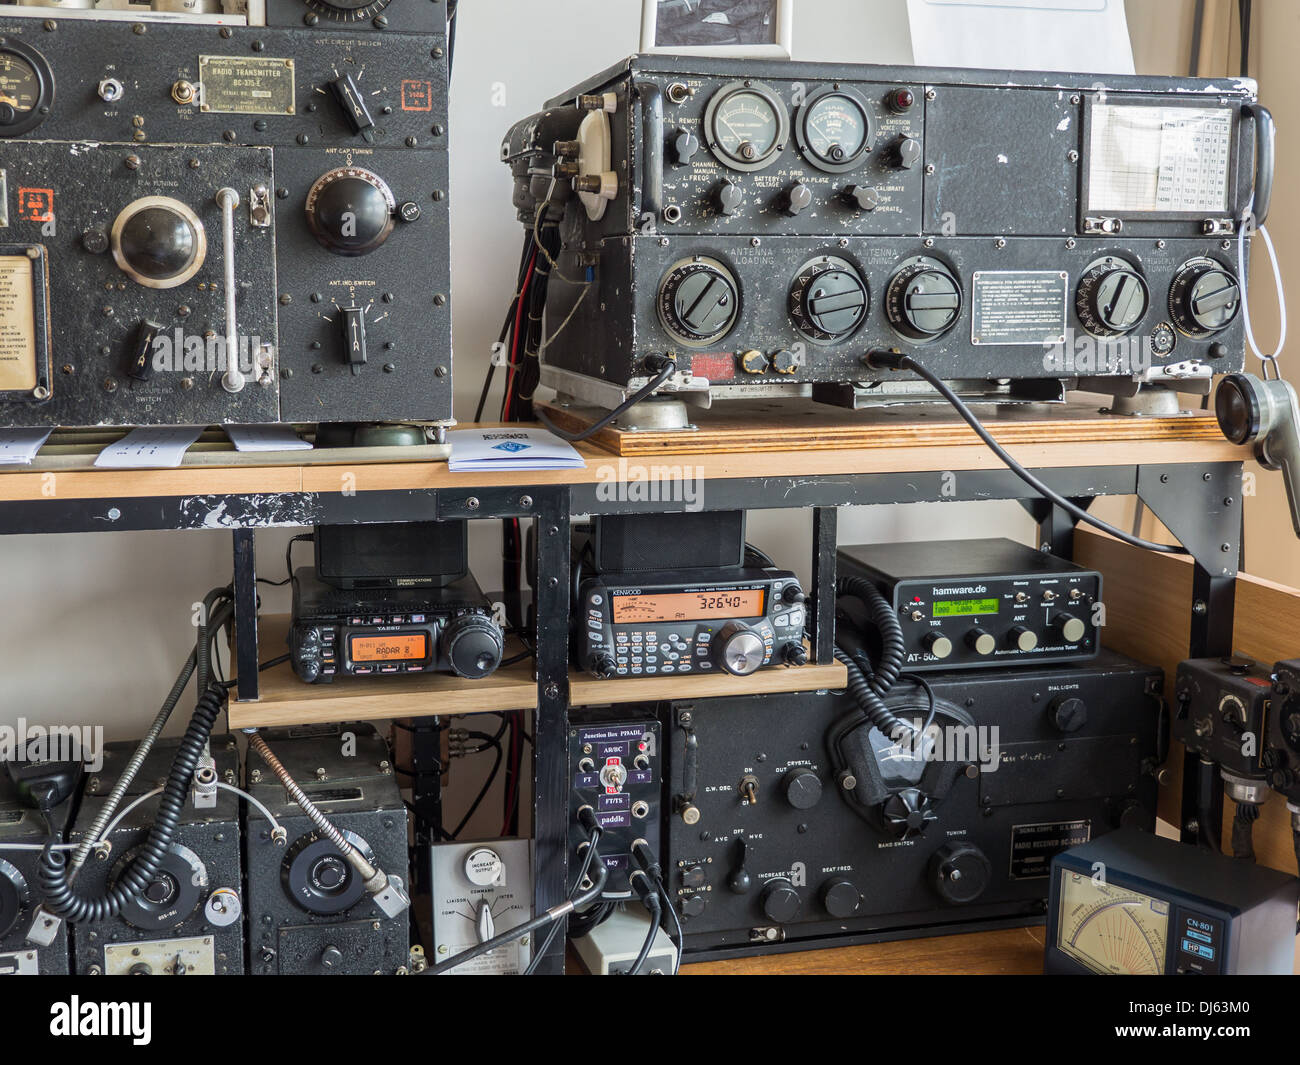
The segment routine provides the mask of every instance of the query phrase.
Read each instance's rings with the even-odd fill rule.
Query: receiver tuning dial
[[[501,661],[503,646],[500,628],[486,615],[470,613],[462,615],[451,620],[442,634],[441,643],[442,652],[455,675],[469,679],[479,679],[493,672]]]
[[[760,634],[739,622],[729,622],[715,635],[712,643],[715,659],[727,672],[737,676],[746,676],[753,673],[763,665],[766,653],[765,643]]]
[[[852,264],[840,257],[824,256],[805,263],[798,271],[790,291],[790,313],[799,331],[813,341],[828,343],[840,340],[854,333],[865,320],[869,306],[869,291],[867,283]]]
[[[382,245],[393,229],[396,207],[394,194],[384,180],[372,172],[359,167],[346,166],[333,169],[320,176],[308,191],[305,206],[308,224],[314,236],[328,250],[337,255],[354,256],[367,254]]]
[[[945,844],[937,850],[930,862],[930,872],[935,890],[945,901],[955,904],[969,903],[978,898],[987,888],[993,867],[985,855],[976,845],[966,842],[951,842]]]
[[[738,317],[740,297],[735,275],[720,260],[699,256],[679,261],[670,268],[661,281],[657,302],[660,319],[667,332],[684,345],[695,347],[707,346],[727,334]]]
[[[110,246],[113,257],[119,268],[140,285],[156,289],[174,288],[191,279],[202,266],[206,255],[206,238],[203,224],[193,210],[181,201],[165,196],[147,196],[134,201],[116,215],[110,234]]]
[[[1126,261],[1111,257],[1106,257],[1091,264],[1082,275],[1076,293],[1076,310],[1083,327],[1091,334],[1104,337],[1119,336],[1132,330],[1145,315],[1149,305],[1149,292],[1145,281],[1138,271]]]
[[[939,336],[955,323],[961,311],[962,299],[961,288],[953,274],[939,261],[926,257],[916,257],[903,263],[890,280],[886,293],[886,312],[894,328],[902,335],[916,341],[926,341]]]
[[[1241,302],[1240,286],[1237,279],[1230,271],[1213,260],[1203,257],[1190,260],[1179,269],[1172,283],[1169,298],[1170,315],[1179,330],[1190,337],[1205,337],[1225,328],[1235,319]]]

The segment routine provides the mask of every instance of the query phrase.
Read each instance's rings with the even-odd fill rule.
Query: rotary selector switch
[[[937,820],[937,816],[927,795],[918,788],[905,788],[889,797],[882,806],[881,814],[886,827],[900,839],[908,839],[923,832],[930,822]]]
[[[675,339],[688,347],[704,347],[727,335],[738,317],[740,300],[738,287],[734,274],[721,262],[710,257],[698,256],[675,263],[661,280],[657,301],[658,311],[662,326]]]
[[[121,911],[122,919],[134,927],[146,931],[175,927],[187,919],[204,899],[209,879],[205,865],[194,852],[180,844],[172,844],[164,854],[154,875],[139,894],[130,900]],[[129,851],[118,862],[109,878],[116,885],[140,860],[144,849],[142,845]]]
[[[766,647],[762,636],[753,629],[738,622],[728,622],[713,638],[711,646],[715,660],[726,671],[737,676],[746,676],[753,673],[763,665],[766,654]]]
[[[1228,269],[1211,259],[1202,257],[1190,260],[1180,267],[1173,280],[1169,296],[1169,311],[1174,323],[1181,332],[1192,337],[1206,337],[1225,328],[1236,318],[1241,302],[1240,286],[1236,278]]]
[[[119,212],[111,228],[109,239],[112,256],[119,268],[141,286],[157,289],[173,288],[191,279],[203,265],[207,248],[204,227],[195,212],[181,201],[165,196],[151,196],[137,199]]]
[[[790,314],[800,332],[816,343],[831,343],[847,338],[859,328],[866,318],[870,303],[868,284],[852,264],[840,257],[824,256],[806,262],[797,273],[789,294]]]
[[[341,913],[356,904],[366,893],[365,885],[333,843],[315,831],[299,838],[287,850],[281,865],[281,881],[286,894],[305,911],[312,914],[329,915]],[[372,850],[364,839],[350,830],[343,830],[344,837],[373,865],[375,858]]]
[[[951,272],[943,263],[930,257],[918,256],[904,261],[889,282],[885,297],[886,313],[895,330],[907,338],[922,342],[936,338],[950,328],[958,319],[962,305],[961,287]]]
[[[347,256],[365,255],[381,246],[392,232],[397,207],[394,195],[384,180],[372,172],[358,167],[347,166],[333,169],[320,176],[308,191],[305,207],[309,228],[318,241],[331,253]]]
[[[441,651],[454,674],[469,679],[479,679],[492,673],[501,661],[504,642],[499,627],[486,614],[462,614],[451,620],[441,634]]]
[[[1076,311],[1084,329],[1094,336],[1111,337],[1122,335],[1132,330],[1145,315],[1149,305],[1149,292],[1145,280],[1132,264],[1122,259],[1107,256],[1090,264],[1081,277],[1076,292]]]

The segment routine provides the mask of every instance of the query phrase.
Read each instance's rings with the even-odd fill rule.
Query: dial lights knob
[[[962,304],[961,288],[953,274],[942,263],[927,257],[917,257],[904,263],[891,279],[886,292],[886,312],[893,327],[902,335],[916,341],[932,340],[948,330],[958,319]]]
[[[441,641],[442,652],[455,674],[468,679],[479,679],[493,672],[499,664],[502,656],[503,642],[499,627],[487,616],[480,614],[465,614],[453,619],[444,630]]]
[[[805,263],[797,273],[790,291],[790,314],[801,333],[813,341],[827,343],[844,339],[856,331],[865,321],[870,302],[868,284],[853,265],[840,257],[824,256]]]
[[[1082,326],[1092,335],[1106,337],[1122,335],[1135,327],[1145,315],[1149,305],[1149,294],[1146,282],[1132,265],[1120,259],[1106,257],[1090,265],[1081,277],[1076,293],[1076,309]]]
[[[1169,306],[1171,317],[1179,330],[1190,337],[1205,337],[1223,329],[1235,319],[1241,303],[1240,286],[1235,276],[1215,261],[1207,258],[1197,258],[1187,262],[1176,273],[1169,295]]]
[[[718,260],[702,256],[680,261],[671,268],[661,281],[657,302],[660,320],[667,332],[684,345],[703,348],[726,335],[738,318],[740,301],[738,286],[734,274]]]
[[[396,200],[387,183],[372,171],[350,166],[333,169],[320,176],[308,191],[305,207],[309,227],[318,241],[333,254],[358,257],[373,251],[385,242],[394,227]]]
[[[763,665],[766,654],[766,647],[763,639],[755,630],[737,622],[729,622],[714,636],[712,644],[715,660],[728,672],[737,676],[746,676],[754,672]]]

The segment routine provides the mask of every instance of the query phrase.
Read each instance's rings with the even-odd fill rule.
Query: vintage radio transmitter
[[[80,766],[68,774],[70,791],[45,813],[10,774],[10,763],[0,763],[0,975],[67,975],[70,971],[69,925],[60,920],[52,941],[47,944],[30,939],[28,935],[41,900],[38,876],[40,848],[52,838],[63,843],[72,824],[80,792]],[[38,772],[52,764],[40,765],[34,762],[25,764]],[[17,844],[21,849],[9,848],[4,844]]]
[[[697,700],[670,705],[663,722],[670,806],[665,815],[664,869],[686,935],[685,959],[776,951],[1042,922],[1052,855],[1126,823],[1153,828],[1162,728],[1161,671],[1105,651],[1095,661],[1076,665],[926,674],[935,699],[904,678],[896,682],[884,702],[901,719],[926,728],[924,746],[886,737],[870,722],[855,722],[851,698],[815,693]]]
[[[576,664],[598,678],[693,675],[721,670],[741,677],[767,666],[804,664],[808,656],[804,643],[805,597],[795,573],[765,565],[751,553],[746,559],[742,514],[637,515],[632,519],[601,518],[592,529],[574,530],[574,653]],[[663,566],[671,556],[679,561],[662,569],[647,568],[657,562]],[[656,526],[676,524],[672,532]]]
[[[1227,776],[1262,782],[1266,775],[1266,733],[1273,697],[1272,667],[1264,667],[1246,658],[1229,657],[1186,660],[1178,664],[1172,725],[1173,737],[1189,749],[1218,764]]]
[[[288,636],[292,667],[299,678],[309,683],[328,683],[338,676],[367,676],[446,671],[472,680],[493,673],[502,658],[503,636],[490,604],[471,575],[465,575],[443,586],[372,589],[340,589],[317,579],[314,569],[305,566],[295,573],[291,627]]]
[[[1300,881],[1283,873],[1133,829],[1122,830],[1074,848],[1053,858],[1045,962],[1047,973],[1126,975],[1292,975],[1294,966],[1297,902],[1300,897]]]
[[[1286,798],[1291,812],[1293,830],[1296,834],[1297,859],[1300,863],[1300,658],[1277,662],[1274,669],[1273,705],[1268,717],[1267,746],[1263,762],[1269,774],[1269,784]]]
[[[0,426],[396,421],[443,422],[451,415],[447,113],[446,4],[302,0],[248,2],[69,4],[0,2],[0,301],[6,308],[0,356]]]
[[[410,962],[410,924],[407,913],[388,919],[372,899],[355,870],[295,803],[257,752],[251,751],[247,766],[249,791],[270,809],[287,832],[288,845],[274,839],[269,823],[251,806],[247,807],[244,835],[248,880],[249,971],[255,974],[317,975],[322,974],[359,975],[406,973]],[[408,883],[408,816],[392,766],[388,745],[369,723],[272,728],[260,732],[272,752],[317,808],[373,863],[404,885]]]
[[[244,890],[240,824],[240,798],[213,785],[205,797],[193,791],[155,877],[118,917],[80,922],[73,926],[74,970],[81,975],[212,975],[244,973]],[[93,897],[119,881],[147,847],[157,800],[133,808],[107,837],[112,848],[107,862],[89,858],[77,876],[78,892]],[[136,742],[106,744],[103,769],[87,777],[80,810],[69,841],[80,842],[92,825],[138,746]],[[168,774],[180,741],[158,740],[124,796],[124,805],[154,789]],[[238,784],[240,760],[233,736],[212,735],[213,781]]]
[[[1100,646],[1095,609],[1101,602],[1101,574],[1006,539],[901,543],[840,547],[837,564],[841,573],[866,577],[876,583],[898,612],[906,644],[905,669],[914,671],[1070,661],[1094,657]]]
[[[685,398],[795,394],[850,404],[877,394],[887,373],[864,364],[872,348],[910,350],[941,378],[964,381],[970,392],[1006,393],[1058,397],[1063,383],[1124,388],[1171,377],[1207,379],[1243,365],[1241,217],[1250,202],[1262,220],[1272,186],[1272,123],[1251,81],[990,71],[638,55],[586,80],[509,130],[501,151],[515,178],[513,204],[529,233],[557,226],[558,276],[587,283],[552,283],[546,291],[547,317],[569,325],[545,345],[541,382],[586,403],[611,407],[650,382],[664,354],[677,363],[660,393]]]
[[[607,867],[608,877],[601,897],[608,899],[630,899],[634,895],[628,879],[634,868],[631,855],[634,842],[644,840],[656,854],[659,849],[663,787],[661,736],[660,722],[651,715],[630,719],[628,707],[576,708],[571,712],[568,768],[571,785],[569,804],[569,869],[575,869],[589,835],[578,819],[578,810],[590,806],[602,831],[597,851]]]

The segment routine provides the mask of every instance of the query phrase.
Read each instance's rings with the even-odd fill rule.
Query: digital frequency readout
[[[764,614],[765,591],[760,588],[690,593],[672,593],[656,595],[621,595],[613,597],[613,622],[620,623],[660,622],[759,617]]]
[[[932,615],[937,618],[945,617],[973,616],[999,613],[999,599],[992,599],[976,599],[935,601],[932,606]]]
[[[349,647],[351,659],[355,662],[399,661],[424,661],[428,656],[428,635],[424,633],[409,633],[377,636],[354,636],[350,638]]]

